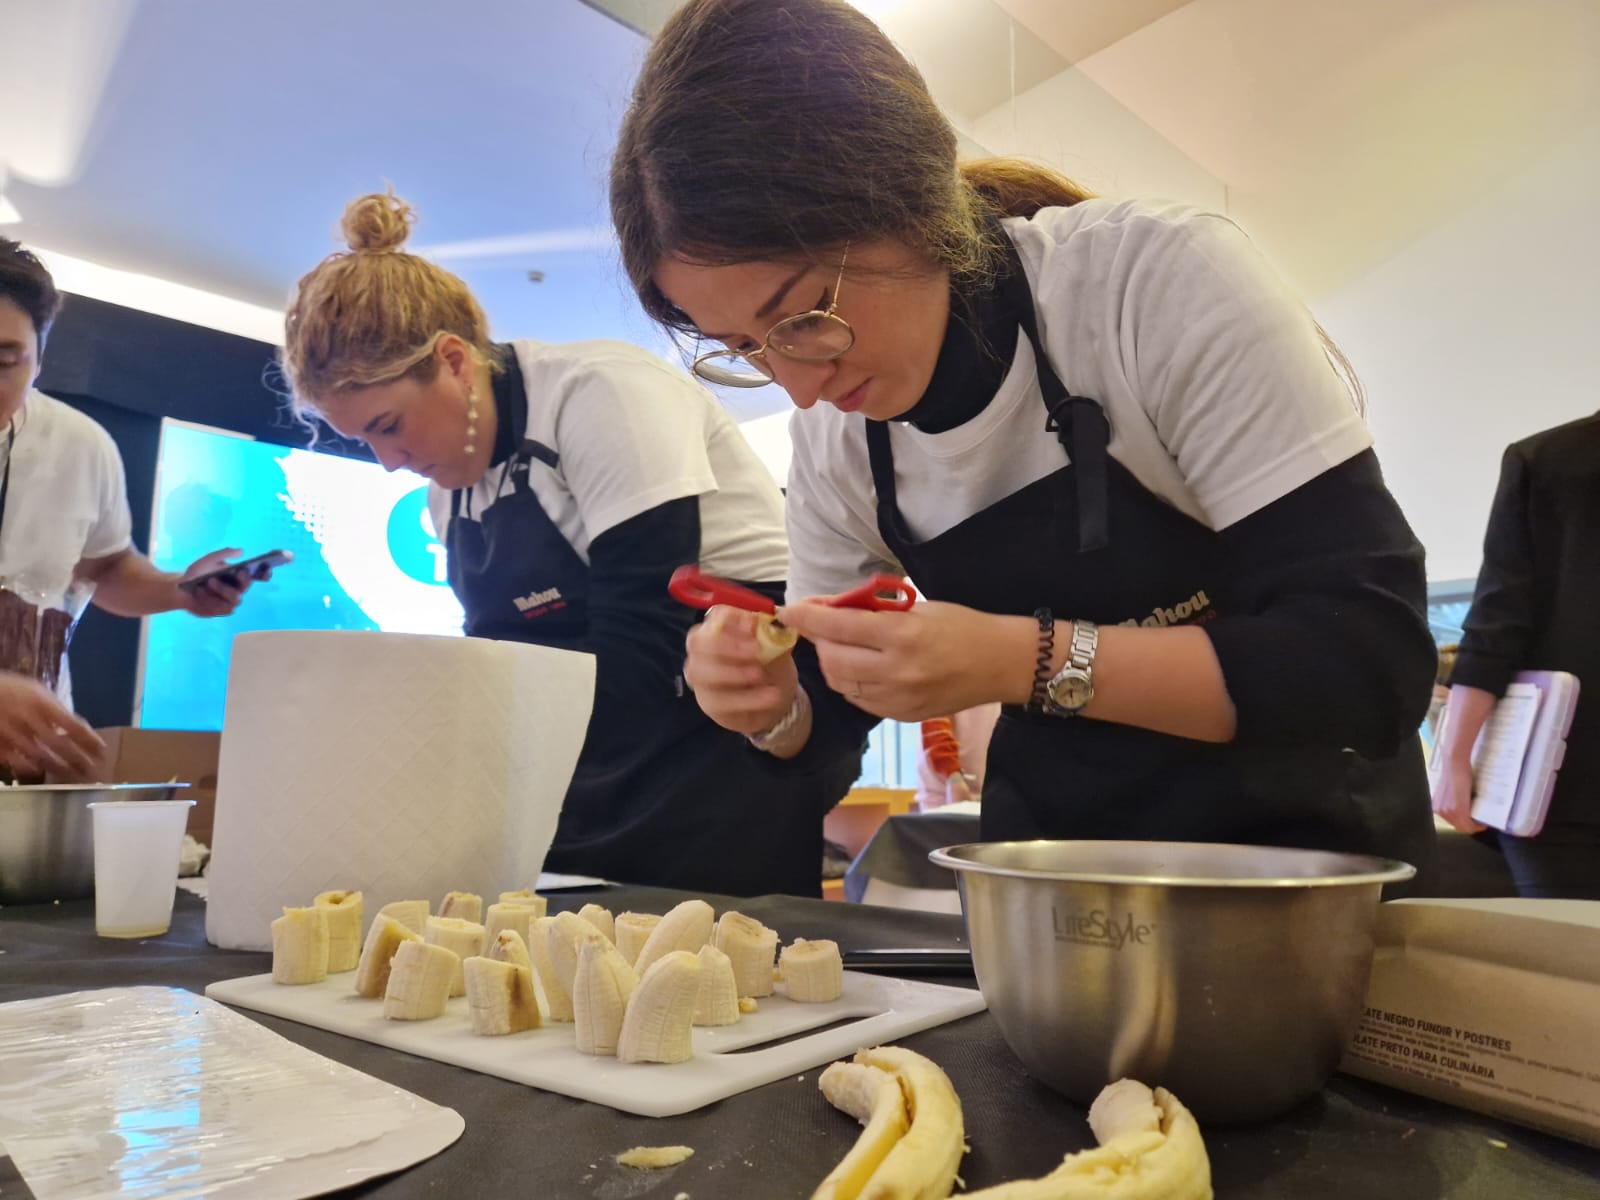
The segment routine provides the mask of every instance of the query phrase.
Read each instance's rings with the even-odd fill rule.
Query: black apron
[[[1006,706],[990,743],[980,831],[985,840],[1049,838],[1241,842],[1388,855],[1424,868],[1432,859],[1433,827],[1419,739],[1411,738],[1394,758],[1375,763],[1347,750],[1311,746],[1271,747],[1204,743],[1095,719],[1055,717]],[[996,614],[1026,615],[1045,605],[1060,618],[1082,618],[1102,624],[1193,624],[1242,610],[1232,593],[1229,554],[1218,534],[1155,496],[1108,453],[1109,425],[1097,402],[1069,394],[1043,352],[1031,292],[1013,247],[1010,275],[1004,285],[1034,354],[1048,431],[1058,435],[1069,464],[925,542],[915,542],[898,508],[889,427],[868,420],[867,440],[881,536],[925,596]]]
[[[714,725],[680,681],[660,696],[638,688],[608,700],[598,692],[587,736],[544,869],[652,885],[743,896],[775,892],[820,895],[823,814],[852,784],[860,763],[842,762],[819,773],[790,778],[768,768],[743,737]],[[465,609],[467,635],[582,650],[588,630],[589,568],[542,507],[529,482],[530,472],[558,466],[556,451],[526,437],[527,400],[513,355],[506,354],[507,370],[495,379],[498,419],[516,435],[499,496],[476,519],[464,511],[471,492],[454,491],[446,539],[450,585]],[[752,584],[782,602],[782,583]]]

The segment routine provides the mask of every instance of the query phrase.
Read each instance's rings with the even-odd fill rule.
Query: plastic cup
[[[156,936],[169,930],[174,903],[180,856],[188,815],[196,801],[186,800],[92,802],[95,900],[95,926],[98,936],[128,938]]]

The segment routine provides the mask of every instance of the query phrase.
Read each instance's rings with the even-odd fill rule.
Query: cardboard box
[[[1377,946],[1363,1017],[1341,1065],[1349,1074],[1600,1146],[1600,901],[1475,899],[1394,901],[1380,906]]]
[[[182,794],[196,802],[189,816],[187,831],[200,842],[211,845],[221,733],[210,731],[164,730],[129,727],[108,727],[97,731],[107,744],[108,756],[103,781],[117,783],[159,783],[174,780],[192,785]]]

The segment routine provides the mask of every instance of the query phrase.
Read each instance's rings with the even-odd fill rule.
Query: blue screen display
[[[152,559],[164,570],[181,571],[206,552],[236,546],[248,557],[279,548],[293,552],[294,562],[276,570],[270,581],[253,586],[233,616],[204,620],[179,612],[150,617],[146,629],[138,723],[149,728],[220,730],[232,640],[237,633],[269,629],[375,630],[431,634],[461,634],[462,610],[448,586],[444,549],[435,536],[426,502],[426,485],[412,473],[388,473],[375,463],[283,447],[168,420],[163,427],[152,529]]]

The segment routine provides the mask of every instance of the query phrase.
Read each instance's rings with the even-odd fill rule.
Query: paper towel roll
[[[540,872],[585,735],[593,701],[593,656],[512,642],[369,632],[272,631],[241,634],[233,644],[220,757],[206,929],[209,940],[222,948],[270,949],[270,923],[285,906],[307,905],[319,891],[361,889],[369,915],[393,899],[438,898],[454,888],[487,896],[531,885]]]

